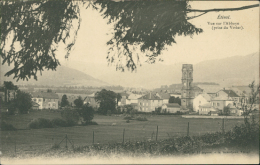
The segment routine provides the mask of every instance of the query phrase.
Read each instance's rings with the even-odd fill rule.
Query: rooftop
[[[227,93],[229,97],[239,97],[239,95],[238,95],[232,90],[221,90],[226,93]]]
[[[139,98],[139,99],[152,100],[163,100],[154,93],[149,93],[145,95]]]

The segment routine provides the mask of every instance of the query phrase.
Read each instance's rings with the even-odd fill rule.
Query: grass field
[[[149,121],[134,121],[130,120],[130,123],[126,123],[123,115],[119,116],[114,115],[110,116],[95,115],[93,120],[99,124],[97,125],[81,126],[57,128],[33,129],[28,129],[27,124],[32,120],[36,118],[45,118],[52,119],[60,116],[60,113],[54,112],[50,112],[36,111],[29,114],[23,115],[8,116],[5,120],[20,130],[14,131],[1,131],[1,150],[3,155],[12,153],[16,150],[17,153],[23,153],[27,152],[29,153],[49,149],[56,143],[58,143],[64,138],[66,134],[75,146],[91,145],[93,141],[93,130],[94,132],[94,143],[106,143],[123,142],[123,130],[125,129],[124,141],[138,141],[155,140],[155,136],[158,124],[158,140],[176,136],[186,135],[188,122],[189,122],[189,131],[190,135],[195,135],[204,134],[208,132],[212,132],[221,131],[222,119],[187,119],[180,116],[168,115],[169,116],[159,115],[141,115],[146,117]],[[225,121],[225,131],[229,130],[235,126],[243,123],[243,120],[239,119],[230,119]],[[62,141],[61,147],[65,147],[65,141]],[[71,147],[69,141],[67,146]],[[116,125],[112,125],[112,123],[116,123]]]

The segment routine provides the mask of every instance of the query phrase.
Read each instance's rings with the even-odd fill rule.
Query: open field
[[[158,124],[159,129],[158,134],[158,140],[176,136],[186,135],[188,122],[189,122],[189,131],[190,135],[195,135],[204,134],[208,132],[212,132],[221,131],[222,119],[207,119],[183,118],[179,116],[170,115],[166,116],[162,115],[144,115],[149,121],[134,121],[130,120],[130,123],[126,123],[123,115],[119,116],[111,115],[113,116],[107,116],[95,115],[93,121],[97,122],[100,125],[81,126],[57,128],[33,129],[27,129],[27,124],[32,120],[39,117],[51,119],[58,117],[60,117],[60,113],[54,112],[37,112],[32,112],[27,115],[21,115],[11,116],[6,119],[7,122],[13,125],[20,130],[14,131],[1,131],[1,150],[4,156],[6,154],[14,153],[15,149],[17,153],[23,153],[27,152],[29,153],[49,149],[51,148],[53,144],[58,143],[64,138],[66,134],[75,146],[91,145],[93,141],[93,130],[94,132],[94,143],[106,143],[123,142],[123,130],[125,129],[124,141],[138,141],[155,140],[156,129]],[[227,119],[225,122],[225,131],[229,130],[235,126],[243,123],[243,119]],[[65,147],[65,141],[62,141],[61,147]],[[69,141],[67,146],[71,147]],[[116,125],[112,126],[112,123],[116,123]]]

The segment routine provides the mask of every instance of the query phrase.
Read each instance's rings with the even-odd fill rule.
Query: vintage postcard
[[[1,80],[0,84],[1,132],[1,164],[220,164],[224,163],[243,164],[259,164],[259,1],[217,1],[131,0],[59,1],[44,0],[38,1],[28,0],[10,1],[1,1]]]

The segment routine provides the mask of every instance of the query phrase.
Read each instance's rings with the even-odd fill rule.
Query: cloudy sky
[[[164,51],[161,57],[165,60],[162,64],[189,63],[195,64],[202,61],[214,59],[219,59],[239,55],[245,55],[259,51],[259,8],[246,9],[248,10],[225,12],[211,12],[200,17],[190,20],[190,22],[204,30],[203,34],[194,35],[193,38],[180,36],[176,38],[177,43],[169,47],[167,51]],[[82,8],[81,12],[82,20],[81,26],[75,46],[68,60],[64,60],[64,51],[59,51],[58,56],[62,64],[66,66],[74,67],[75,62],[81,62],[94,64],[95,63],[106,65],[106,57],[108,48],[105,43],[110,39],[111,36],[107,34],[112,27],[112,25],[107,25],[107,20],[103,19],[100,13],[94,10]],[[213,1],[209,2],[203,2],[191,2],[191,8],[196,9],[227,8],[232,7],[239,7],[258,3],[257,1],[253,2],[236,1],[220,2]],[[223,21],[227,22],[239,23],[239,26],[243,26],[243,30],[236,29],[212,30],[212,26],[207,24],[210,22],[219,22],[223,23]],[[230,16],[231,19],[227,20],[223,20],[217,19],[218,15]]]

